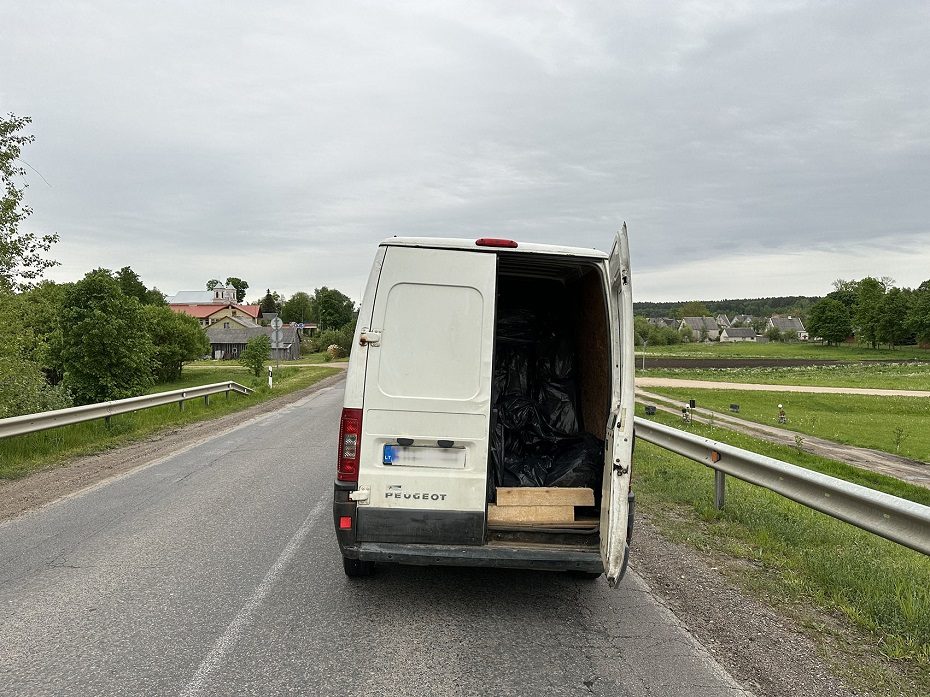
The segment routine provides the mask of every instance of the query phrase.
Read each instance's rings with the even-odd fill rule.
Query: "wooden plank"
[[[534,524],[557,524],[574,522],[574,507],[570,505],[559,506],[555,505],[535,506],[497,506],[489,503],[488,510],[488,525],[505,523],[529,525]]]
[[[595,502],[593,489],[587,488],[546,487],[497,487],[497,506],[593,506]]]

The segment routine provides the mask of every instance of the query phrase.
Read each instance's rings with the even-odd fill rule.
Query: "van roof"
[[[583,248],[567,246],[519,242],[517,248],[486,246],[476,246],[476,239],[456,238],[402,237],[392,237],[383,240],[379,246],[399,246],[450,249],[461,249],[469,251],[488,252],[523,253],[576,256],[600,259],[607,259],[609,255],[601,250],[590,248]]]

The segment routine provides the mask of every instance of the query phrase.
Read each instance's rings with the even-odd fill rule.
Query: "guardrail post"
[[[183,396],[179,401],[179,407],[180,411],[184,411],[185,409],[185,404]]]
[[[209,406],[209,395],[205,395],[204,398],[204,400],[205,406]]]
[[[714,477],[715,490],[714,501],[714,505],[717,510],[722,510],[725,503],[725,473],[719,470],[714,470]]]
[[[109,430],[111,423],[111,417],[109,416],[104,417],[105,425]]]
[[[230,391],[228,388],[225,392],[226,400],[228,401],[229,399]]]

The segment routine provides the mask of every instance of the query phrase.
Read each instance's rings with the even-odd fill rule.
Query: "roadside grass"
[[[913,397],[876,396],[743,391],[681,388],[648,388],[653,392],[684,402],[693,397],[699,407],[726,413],[733,402],[740,405],[739,418],[819,437],[846,444],[875,449],[930,463],[930,399]],[[787,424],[778,424],[778,404],[782,404],[788,418]]]
[[[201,399],[187,400],[183,412],[176,403],[111,417],[109,426],[101,419],[0,440],[0,479],[15,479],[75,456],[86,455],[117,447],[148,436],[166,428],[182,426],[197,421],[216,418],[309,386],[331,375],[338,374],[339,369],[322,367],[283,367],[275,373],[273,390],[268,390],[266,377],[257,378],[243,371],[224,367],[211,370],[184,371],[180,380],[155,386],[150,392],[160,392],[231,380],[257,390],[250,396],[231,393],[228,400],[221,394],[211,396],[209,406]]]
[[[795,503],[773,493],[728,477],[726,507],[720,512],[713,507],[713,474],[710,469],[640,440],[636,448],[634,486],[639,502],[666,537],[743,562],[723,570],[779,610],[794,609],[815,635],[827,630],[802,610],[809,605],[845,619],[863,635],[839,643],[868,649],[864,654],[880,654],[895,661],[916,687],[930,681],[930,558]],[[846,472],[844,478],[908,498],[930,505],[930,491],[844,465],[714,427],[694,424],[689,431],[831,474]],[[872,686],[895,681],[880,677],[884,668],[876,662],[854,666],[854,673]],[[674,416],[663,416],[657,420],[679,427]],[[863,651],[850,649],[858,659]]]
[[[771,342],[767,343],[745,342],[728,343],[710,342],[708,343],[692,343],[661,346],[647,346],[646,351],[647,366],[649,358],[658,356],[727,359],[754,358],[812,359],[835,360],[930,360],[930,350],[919,348],[915,346],[905,346],[894,349],[880,348],[876,349],[855,345],[826,346],[813,342],[795,342],[791,343]],[[638,348],[636,353],[641,359],[642,349]]]
[[[877,362],[859,362],[824,366],[748,367],[732,368],[662,368],[637,370],[637,377],[652,377],[762,384],[801,385],[893,389],[930,390],[930,363],[919,363],[893,364]]]
[[[327,353],[323,352],[305,354],[298,359],[290,360],[273,360],[268,363],[274,367],[280,364],[281,366],[296,365],[321,364],[332,362],[338,363],[346,362],[348,358],[331,359]],[[201,360],[189,361],[184,364],[187,367],[201,368],[208,367],[223,367],[234,370],[248,370],[235,360]]]

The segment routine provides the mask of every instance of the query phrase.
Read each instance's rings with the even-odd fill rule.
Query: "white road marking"
[[[322,512],[330,496],[324,495],[316,504],[292,537],[258,586],[217,640],[208,655],[201,661],[195,674],[180,695],[180,697],[193,697],[202,691],[211,673],[217,669],[223,661],[235,647],[243,631],[252,620],[255,613],[281,574],[290,563],[303,541]]]

